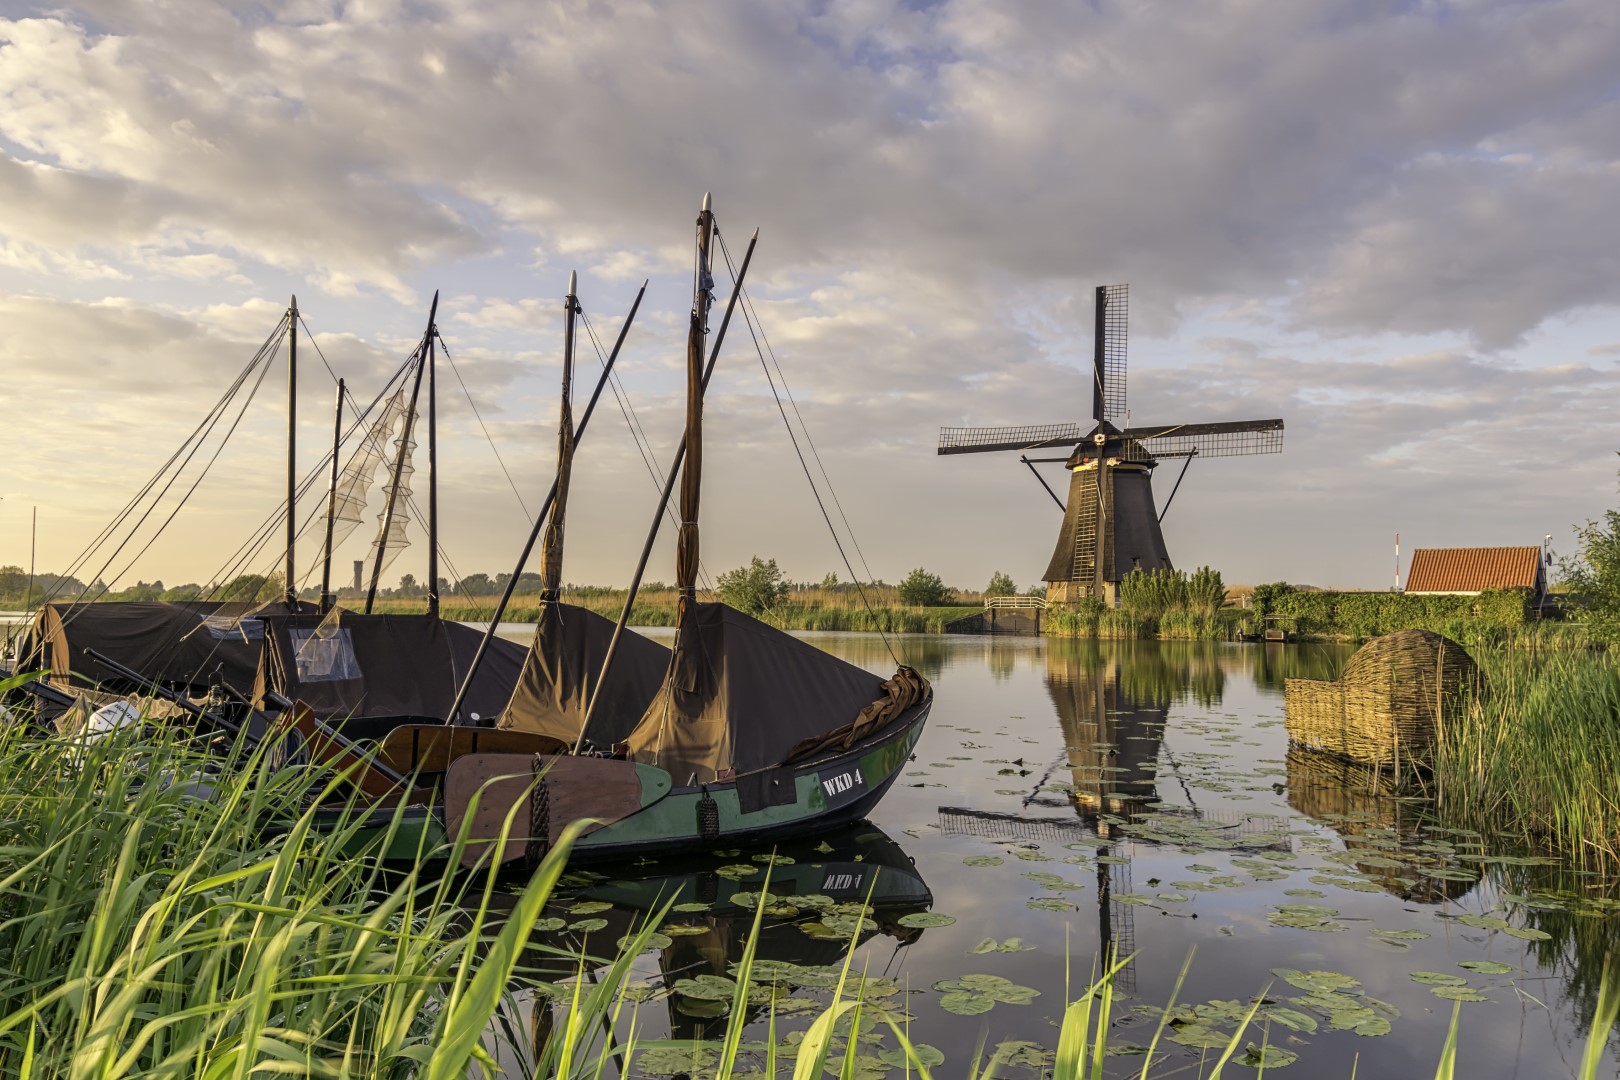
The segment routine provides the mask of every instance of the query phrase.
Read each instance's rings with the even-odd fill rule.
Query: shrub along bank
[[[1450,595],[1379,592],[1302,591],[1281,583],[1256,588],[1251,609],[1259,620],[1268,615],[1282,616],[1289,629],[1302,636],[1365,639],[1405,629],[1425,629],[1467,642],[1499,642],[1518,638],[1539,621],[1527,593],[1519,590],[1493,590],[1474,595]]]

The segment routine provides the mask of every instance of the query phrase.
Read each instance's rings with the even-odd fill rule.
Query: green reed
[[[1620,801],[1615,794],[1615,778],[1620,775],[1620,665],[1611,654],[1584,650],[1512,648],[1479,652],[1485,685],[1463,714],[1443,729],[1433,764],[1433,779],[1440,815],[1476,828],[1554,849],[1581,866],[1615,865],[1620,856]]]

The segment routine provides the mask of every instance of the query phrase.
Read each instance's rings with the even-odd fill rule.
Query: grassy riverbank
[[[903,604],[892,586],[867,590],[872,610],[863,605],[859,594],[850,589],[809,589],[792,591],[785,602],[759,615],[762,620],[784,630],[910,633],[941,633],[947,622],[983,611],[982,603],[969,598],[959,605],[923,607]],[[678,598],[674,589],[662,588],[639,591],[629,622],[635,626],[674,627]],[[467,622],[487,622],[499,597],[445,597],[440,608],[444,618]],[[566,593],[564,599],[615,620],[621,614],[626,594],[624,590],[588,589]],[[510,623],[530,623],[538,617],[539,596],[533,594],[514,596],[502,621]],[[395,613],[425,611],[425,599],[413,598],[379,598],[375,611]],[[700,593],[700,599],[713,600],[712,594]]]

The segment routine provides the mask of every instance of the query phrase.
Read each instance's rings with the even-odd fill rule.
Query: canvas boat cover
[[[512,697],[496,726],[550,736],[571,746],[575,742],[613,634],[615,622],[585,608],[563,603],[545,603]],[[588,741],[604,748],[626,740],[659,690],[670,664],[671,652],[667,647],[627,630],[621,636],[606,687],[592,717]]]
[[[294,615],[265,618],[266,634],[254,697],[261,704],[269,691],[308,704],[320,719],[359,717],[408,717],[444,719],[483,634],[473,628],[424,614],[364,614],[339,608],[326,615]],[[495,716],[505,707],[527,653],[520,644],[497,638],[491,644],[463,706],[462,722]]]
[[[724,772],[747,773],[806,758],[830,747],[848,748],[881,730],[931,693],[926,680],[907,667],[887,681],[724,604],[695,602],[678,632],[676,648],[663,684],[627,740],[632,758],[669,770],[678,785],[714,782]]]
[[[122,681],[86,654],[92,649],[147,677],[167,684],[197,690],[221,683],[245,694],[253,690],[262,642],[263,624],[249,617],[255,606],[245,603],[142,601],[136,602],[110,601],[87,603],[52,603],[43,607],[28,630],[18,654],[24,668],[50,670],[52,681],[64,686],[72,679],[122,686]]]

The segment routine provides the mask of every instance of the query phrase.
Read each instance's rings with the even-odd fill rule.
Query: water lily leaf
[[[1047,897],[1029,900],[1026,905],[1029,909],[1065,912],[1077,910],[1075,905],[1061,898]]]
[[[594,914],[609,910],[614,906],[610,902],[596,901],[581,901],[573,904],[566,910],[571,914],[579,915]]]
[[[1498,917],[1473,914],[1464,914],[1457,917],[1456,921],[1468,926],[1476,928],[1494,930],[1507,930],[1512,927],[1506,920]]]
[[[1183,903],[1187,901],[1188,897],[1182,893],[1170,892],[1157,893],[1157,900],[1169,903]]]
[[[1413,941],[1426,939],[1431,936],[1428,932],[1416,929],[1391,929],[1377,928],[1371,931],[1373,936],[1392,941]]]
[[[944,1063],[945,1059],[944,1053],[932,1045],[919,1043],[913,1043],[910,1048],[917,1058],[926,1068],[935,1068]],[[877,1055],[879,1060],[893,1068],[906,1068],[909,1062],[908,1056],[904,1050],[896,1048],[883,1051]]]
[[[1052,1060],[1053,1054],[1039,1044],[1025,1040],[1011,1040],[998,1043],[991,1057],[991,1062],[1010,1066],[1034,1069],[1042,1069]]]
[[[1386,1017],[1374,1016],[1355,1025],[1350,1030],[1358,1035],[1372,1037],[1388,1034],[1391,1029],[1390,1021]]]
[[[735,880],[745,877],[757,875],[761,872],[758,866],[750,864],[732,864],[720,867],[713,871],[717,876]]]
[[[1224,1048],[1230,1041],[1230,1037],[1215,1029],[1196,1024],[1178,1026],[1168,1037],[1171,1041],[1194,1048]]]
[[[900,917],[897,921],[900,926],[911,928],[921,928],[949,926],[955,923],[956,919],[949,915],[937,912],[916,912]]]
[[[1149,906],[1155,903],[1154,898],[1143,894],[1125,893],[1114,893],[1111,898],[1115,902],[1128,905],[1141,906]]]
[[[636,1070],[645,1074],[666,1076],[682,1073],[695,1073],[705,1071],[715,1064],[718,1056],[712,1051],[695,1044],[689,1048],[662,1047],[641,1051],[635,1055],[634,1062]]]
[[[968,974],[954,980],[947,980],[934,983],[932,988],[943,993],[939,1001],[942,1008],[959,1015],[976,1015],[990,1010],[996,1003],[1027,1004],[1040,994],[1038,990],[1012,983],[1003,977],[983,974]]]
[[[1457,965],[1464,969],[1484,974],[1508,974],[1516,970],[1510,965],[1494,961],[1462,961]]]
[[[1466,985],[1467,979],[1449,973],[1428,971],[1411,972],[1412,980],[1424,985],[1437,986],[1449,986]]]
[[[673,943],[673,939],[662,933],[656,931],[649,934],[644,945],[644,951],[667,948]],[[622,951],[630,946],[635,939],[636,935],[630,934],[620,938],[617,943],[617,948]]]
[[[1263,1068],[1267,1069],[1282,1068],[1295,1062],[1298,1058],[1298,1054],[1283,1048],[1269,1045],[1262,1047],[1249,1044],[1244,1054],[1237,1058],[1238,1063],[1253,1068]]]
[[[1270,1020],[1294,1031],[1301,1031],[1309,1033],[1317,1032],[1318,1024],[1315,1018],[1303,1012],[1279,1006],[1275,1006],[1266,1010],[1265,1016]]]
[[[1004,860],[998,856],[981,854],[967,856],[962,861],[966,866],[981,867],[998,866],[1003,864]]]
[[[1488,1000],[1486,996],[1467,986],[1431,986],[1430,992],[1436,996],[1449,1000],[1471,1002]]]
[[[674,906],[672,910],[677,913],[691,913],[704,912],[710,910],[711,906],[710,904],[698,902],[690,902],[679,904]]]
[[[1357,989],[1362,985],[1357,979],[1340,973],[1321,970],[1314,970],[1306,972],[1288,968],[1272,968],[1272,973],[1297,988],[1320,994],[1332,994],[1341,990]]]
[[[553,931],[563,929],[567,924],[565,919],[554,917],[548,917],[537,920],[533,925],[533,929],[539,931]]]
[[[569,929],[579,932],[588,933],[605,928],[609,925],[607,920],[599,918],[590,918],[576,921],[569,924]]]
[[[695,999],[729,1001],[735,996],[736,984],[731,978],[709,974],[702,974],[692,978],[685,978],[677,980],[672,989],[675,994]]]
[[[1535,928],[1509,926],[1502,931],[1509,936],[1524,940],[1550,940],[1551,934]]]

